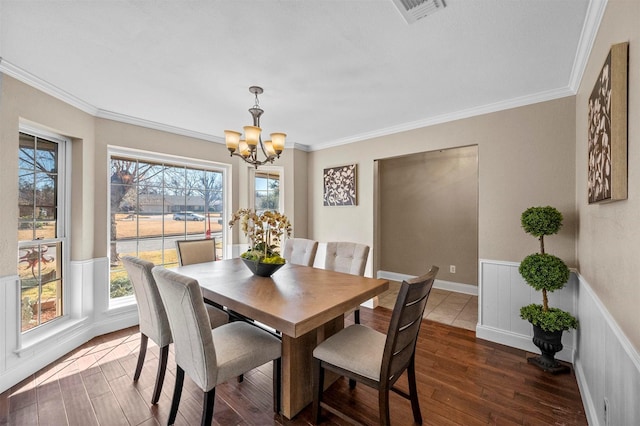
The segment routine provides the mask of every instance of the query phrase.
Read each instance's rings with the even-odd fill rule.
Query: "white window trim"
[[[58,176],[59,200],[63,201],[57,203],[57,217],[63,219],[57,221],[57,236],[56,241],[61,241],[63,247],[62,252],[63,312],[62,316],[25,332],[21,332],[21,292],[19,278],[17,282],[18,305],[16,323],[16,351],[18,355],[27,349],[48,338],[76,325],[78,318],[73,318],[72,312],[79,312],[81,307],[71,306],[72,300],[70,257],[71,250],[69,242],[71,241],[70,229],[71,209],[67,207],[71,205],[71,172],[72,150],[71,139],[36,126],[30,123],[21,121],[19,125],[19,132],[31,135],[58,143]],[[61,171],[61,162],[63,162]]]
[[[110,185],[110,178],[109,174],[111,169],[110,163],[113,156],[129,157],[140,161],[161,162],[169,162],[176,165],[192,167],[199,166],[207,169],[214,168],[220,169],[223,173],[223,217],[230,217],[231,200],[232,176],[230,164],[175,155],[148,151],[112,145],[107,145],[107,174],[106,179],[107,185]],[[106,288],[101,291],[104,295],[106,302],[105,311],[112,311],[117,310],[137,303],[134,295],[111,299],[109,292],[110,282],[109,275],[106,276]],[[231,235],[228,231],[228,227],[222,226],[223,240],[226,244],[223,248],[225,258],[229,256],[231,244]],[[111,205],[107,201],[107,218],[111,218]],[[106,241],[110,242],[110,228],[108,225],[106,231]],[[110,253],[107,246],[107,253]]]

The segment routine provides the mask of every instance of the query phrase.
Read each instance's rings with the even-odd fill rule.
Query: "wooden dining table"
[[[198,281],[204,297],[234,312],[277,330],[282,338],[282,414],[290,419],[312,401],[312,350],[322,341],[344,327],[344,314],[356,308],[362,303],[387,290],[390,285],[387,280],[369,278],[288,263],[269,277],[255,276],[239,258],[176,267],[175,271]]]

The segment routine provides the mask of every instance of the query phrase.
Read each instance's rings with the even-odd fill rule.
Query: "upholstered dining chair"
[[[176,240],[176,249],[180,266],[184,266],[192,264],[213,261],[217,260],[216,251],[216,238],[210,238],[208,239],[186,240]]]
[[[131,281],[136,299],[139,317],[139,327],[141,338],[138,359],[134,375],[134,382],[139,379],[144,363],[149,338],[160,347],[160,356],[156,376],[156,381],[151,401],[152,405],[158,402],[164,379],[169,349],[169,344],[173,341],[167,316],[154,278],[152,274],[153,263],[136,257],[126,256],[121,259]],[[211,307],[206,309],[209,317],[209,327],[212,328],[228,322],[228,315],[222,311]]]
[[[301,238],[291,238],[286,240],[282,253],[282,257],[292,264],[307,266],[313,266],[318,246],[318,242],[317,241]]]
[[[369,252],[369,246],[362,244],[350,242],[328,242],[326,248],[325,265],[325,269],[340,272],[363,276]],[[356,324],[360,324],[359,308],[354,311],[354,319]]]
[[[178,410],[185,373],[205,392],[201,425],[210,425],[212,421],[216,386],[224,382],[270,361],[274,362],[273,383],[274,412],[280,411],[281,362],[281,341],[267,332],[242,321],[231,322],[211,330],[207,322],[205,306],[202,293],[198,281],[157,265],[152,271],[156,280],[174,338],[174,350],[177,367],[175,385],[168,423],[173,425]]]
[[[354,387],[356,381],[379,390],[379,409],[380,425],[390,425],[389,402],[389,389],[410,400],[415,423],[422,424],[422,418],[418,400],[415,369],[415,348],[425,307],[438,270],[437,266],[432,266],[428,273],[408,281],[403,281],[393,310],[388,330],[386,335],[363,325],[355,324],[343,329],[318,345],[313,352],[313,383],[314,395],[312,416],[316,424],[321,420],[321,407],[349,421],[353,421],[322,401],[324,376],[325,370],[331,370],[350,379],[350,388]],[[405,370],[407,371],[409,394],[393,386]]]

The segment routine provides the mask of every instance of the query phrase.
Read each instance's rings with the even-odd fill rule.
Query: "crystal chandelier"
[[[253,126],[243,126],[245,139],[241,139],[242,133],[231,130],[224,130],[226,145],[232,156],[236,156],[240,157],[246,162],[256,167],[268,163],[273,163],[275,159],[280,157],[280,155],[284,149],[286,133],[271,133],[271,139],[263,142],[261,137],[260,118],[264,111],[260,108],[259,103],[258,95],[263,93],[263,88],[256,86],[250,86],[249,91],[255,95],[255,102],[253,107],[248,110],[251,114],[253,118]],[[264,160],[258,160],[258,154],[259,149],[264,156]]]

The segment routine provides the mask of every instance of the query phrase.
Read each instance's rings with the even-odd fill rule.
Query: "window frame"
[[[71,139],[62,135],[27,123],[20,122],[17,134],[22,133],[49,141],[58,144],[57,168],[56,237],[52,238],[17,241],[17,247],[18,253],[23,247],[33,245],[37,243],[44,244],[60,242],[61,246],[60,264],[62,270],[60,274],[62,296],[60,299],[62,303],[62,314],[58,317],[22,332],[22,318],[20,313],[22,305],[22,291],[19,278],[17,284],[17,299],[18,316],[17,320],[18,348],[29,346],[47,336],[70,320],[76,309],[71,304],[73,299],[71,295],[72,287],[70,274],[71,268],[70,228],[71,212],[71,192],[72,143]]]
[[[256,175],[257,172],[278,172],[279,187],[278,210],[280,213],[284,213],[285,204],[284,201],[284,167],[280,166],[261,166],[259,170],[254,167],[249,169],[249,190],[250,196],[249,203],[249,207],[255,211],[257,211],[255,203],[256,199],[256,189],[255,185]]]
[[[123,157],[142,162],[165,163],[181,167],[206,169],[222,173],[223,203],[222,217],[230,216],[231,200],[231,165],[215,161],[198,159],[170,154],[112,145],[107,145],[107,156],[106,178],[107,186],[107,222],[106,226],[107,258],[110,259],[110,250],[111,236],[110,232],[111,204],[108,199],[111,193],[110,182],[111,161],[113,157]],[[104,291],[107,303],[107,308],[110,311],[137,303],[134,295],[111,298],[110,293],[111,282],[110,277],[110,268],[107,268],[106,285]],[[228,258],[231,234],[226,226],[222,226],[223,256]]]

